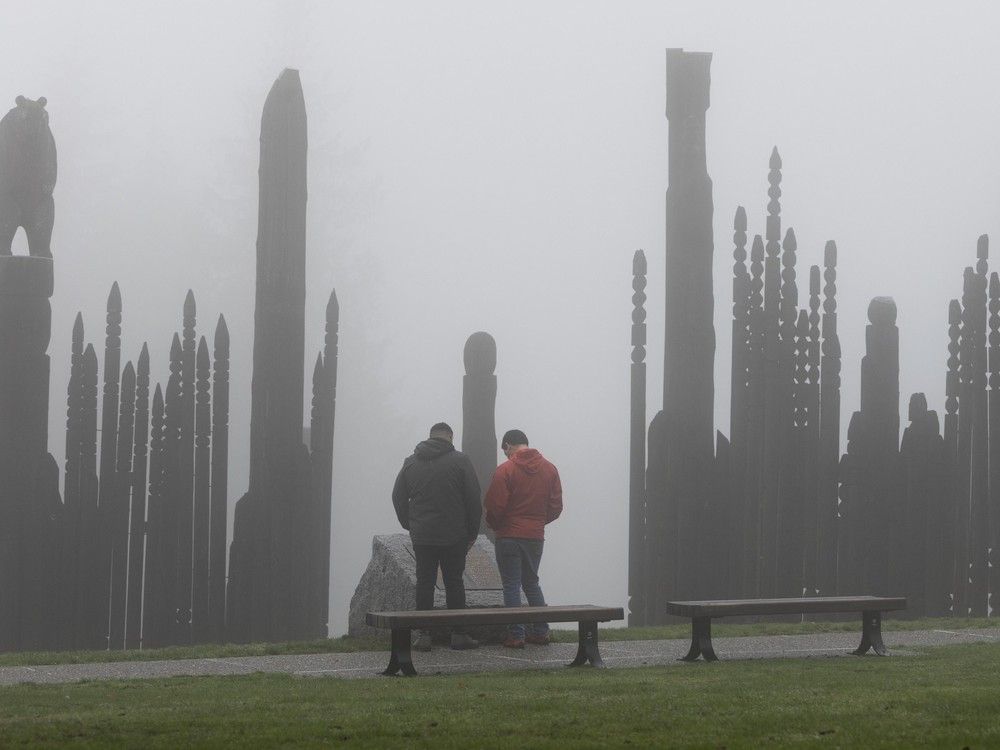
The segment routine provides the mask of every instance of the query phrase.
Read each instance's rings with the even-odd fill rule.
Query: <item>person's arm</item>
[[[496,531],[501,526],[510,498],[510,494],[506,479],[506,474],[502,464],[495,472],[486,494],[484,503],[486,514],[486,524]]]
[[[464,502],[466,510],[467,538],[471,545],[478,536],[482,514],[481,489],[471,460],[466,459],[464,469]]]
[[[562,502],[562,491],[560,477],[557,469],[553,466],[554,475],[546,510],[546,524],[551,522],[558,518],[561,514],[563,505]]]
[[[392,492],[392,502],[399,522],[403,529],[409,530],[409,493],[404,475],[406,464],[404,463],[396,478]]]

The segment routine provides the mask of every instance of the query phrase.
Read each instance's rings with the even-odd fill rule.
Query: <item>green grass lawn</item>
[[[21,746],[221,747],[306,746],[475,748],[750,747],[785,745],[808,747],[1000,747],[1000,643],[979,643],[922,650],[918,655],[883,658],[819,658],[735,661],[634,669],[530,671],[473,675],[351,680],[265,675],[0,687],[0,747]]]
[[[0,667],[26,665],[167,660],[291,654],[339,653],[389,650],[389,637],[379,637],[322,639],[282,643],[225,644],[209,644],[194,646],[177,646],[154,649],[134,650],[108,650],[0,653]]]
[[[388,634],[378,637],[347,637],[283,643],[219,644],[140,650],[0,653],[0,666],[163,660],[292,654],[337,653],[389,650],[389,638]],[[831,632],[860,632],[860,617],[847,620],[827,622],[767,622],[729,625],[725,619],[714,621],[712,629],[714,637],[805,634]],[[1000,626],[1000,619],[952,618],[884,619],[883,630],[911,630],[984,628]],[[610,641],[690,638],[690,626],[687,622],[666,626],[634,628],[601,627],[599,639]],[[576,642],[576,630],[553,630],[553,639],[560,642]]]

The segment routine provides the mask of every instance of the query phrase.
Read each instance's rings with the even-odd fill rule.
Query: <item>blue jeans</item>
[[[538,571],[543,549],[544,540],[511,538],[497,538],[495,544],[495,552],[503,587],[504,605],[508,607],[521,607],[520,593],[523,588],[529,606],[546,606],[543,594],[539,584]],[[525,626],[521,624],[509,626],[509,633],[511,637],[522,640],[525,636]],[[531,625],[532,635],[543,636],[550,631],[547,623],[536,623]]]

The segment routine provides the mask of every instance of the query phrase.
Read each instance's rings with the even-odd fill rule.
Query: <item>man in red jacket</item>
[[[543,549],[545,525],[558,518],[562,510],[562,491],[558,470],[536,450],[531,448],[524,432],[514,429],[504,434],[500,445],[508,460],[497,468],[485,497],[486,522],[495,532],[495,551],[503,588],[505,607],[521,606],[520,592],[523,587],[529,606],[546,606],[539,583],[538,572]],[[523,624],[509,626],[508,636],[503,645],[509,648],[523,648],[526,642],[543,646],[550,641],[548,624],[533,624],[527,636]]]

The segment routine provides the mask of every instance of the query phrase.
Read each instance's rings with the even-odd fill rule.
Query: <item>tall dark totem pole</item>
[[[49,342],[51,329],[51,306],[54,281],[50,243],[54,214],[53,190],[56,182],[56,152],[43,97],[35,102],[19,96],[16,105],[0,122],[0,650],[30,648],[51,644],[56,628],[58,546],[52,542],[57,539],[62,518],[57,465],[48,451]],[[19,227],[24,229],[28,240],[29,256],[12,256],[12,240]]]
[[[668,49],[666,114],[669,121],[669,185],[666,197],[666,311],[664,353],[663,407],[650,424],[644,502],[644,535],[632,541],[630,570],[645,569],[644,577],[630,586],[632,623],[659,623],[665,618],[663,603],[670,598],[687,598],[697,591],[696,575],[701,553],[697,537],[689,534],[711,491],[714,459],[713,430],[714,367],[712,184],[707,172],[705,144],[705,117],[709,106],[710,54]],[[637,463],[633,463],[633,490],[637,482]],[[638,502],[638,492],[633,492],[632,503]],[[634,271],[644,266],[638,259]],[[633,435],[633,450],[639,450]]]
[[[0,259],[0,437],[0,651],[50,645],[55,619],[55,592],[51,587],[58,562],[55,545],[61,520],[58,469],[47,448],[49,358],[46,353],[50,334],[50,298],[53,288],[52,258],[3,255]]]
[[[298,72],[287,68],[275,82],[265,102],[261,127],[259,215],[252,388],[249,491],[236,504],[230,559],[227,620],[229,638],[238,641],[323,637],[327,636],[333,434],[339,309],[334,294],[327,305],[325,346],[314,367],[309,448],[303,444],[306,191],[306,111]]]

